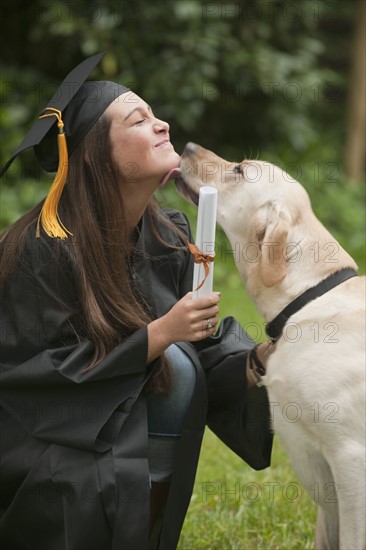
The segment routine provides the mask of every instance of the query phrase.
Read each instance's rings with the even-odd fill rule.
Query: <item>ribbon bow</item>
[[[191,243],[187,241],[187,245],[190,251],[194,257],[194,263],[201,264],[201,262],[204,266],[205,276],[203,280],[197,287],[195,291],[199,290],[205,282],[209,274],[209,263],[214,261],[215,255],[206,254],[202,253],[196,245]]]

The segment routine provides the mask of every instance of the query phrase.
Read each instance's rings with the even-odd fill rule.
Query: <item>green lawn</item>
[[[254,471],[219,441],[210,430],[206,429],[194,490],[178,547],[179,550],[255,550],[300,550],[313,548],[314,529],[316,514],[316,507],[298,482],[290,466],[287,458],[277,438],[275,440],[271,467],[259,472]]]
[[[292,470],[287,457],[278,439],[275,437],[271,467],[260,472],[254,471],[222,443],[210,430],[206,429],[194,490],[178,547],[179,550],[301,550],[313,548],[314,530],[316,515],[316,506],[302,488]],[[236,272],[228,269],[223,278],[219,272],[215,280],[215,290],[222,290],[220,317],[234,315],[251,336],[258,342],[266,339],[264,333],[264,321],[249,298]]]

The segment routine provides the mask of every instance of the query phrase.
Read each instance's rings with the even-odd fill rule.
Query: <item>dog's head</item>
[[[181,175],[176,181],[177,190],[187,199],[197,205],[200,186],[209,185],[218,190],[218,204],[217,219],[231,241],[235,240],[241,246],[252,246],[251,255],[247,252],[257,266],[261,279],[266,286],[273,286],[282,280],[286,273],[286,257],[284,253],[288,239],[290,228],[296,226],[300,218],[307,212],[311,212],[309,197],[302,186],[279,168],[267,162],[246,160],[239,162],[229,162],[196,144],[188,143],[183,152],[181,160]],[[260,260],[255,263],[254,259],[260,255]]]
[[[232,246],[240,249],[238,268],[252,295],[257,295],[261,288],[269,288],[279,284],[291,273],[292,280],[303,277],[309,285],[320,277],[326,276],[336,268],[341,269],[345,263],[349,266],[355,266],[353,260],[340,247],[315,216],[312,210],[309,197],[302,185],[281,169],[270,163],[256,160],[245,160],[241,162],[228,162],[207,149],[192,143],[187,143],[181,158],[181,175],[176,181],[177,190],[187,199],[197,205],[199,190],[204,185],[212,186],[218,190],[218,202],[217,219],[231,242]],[[324,243],[328,244],[333,241],[338,246],[337,255],[337,266],[325,261],[321,256]],[[315,243],[320,254],[316,265],[311,243]]]

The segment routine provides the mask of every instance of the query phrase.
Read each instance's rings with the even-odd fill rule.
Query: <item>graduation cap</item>
[[[105,110],[114,100],[129,89],[117,83],[106,81],[86,81],[89,75],[103,57],[104,53],[99,53],[83,61],[68,74],[51,99],[12,156],[0,170],[0,178],[5,173],[15,158],[26,149],[33,147],[41,167],[49,172],[57,173],[42,207],[38,221],[36,236],[40,236],[40,224],[50,237],[57,237],[64,239],[71,233],[65,228],[58,214],[58,205],[67,177],[69,157],[90,129],[94,125]]]

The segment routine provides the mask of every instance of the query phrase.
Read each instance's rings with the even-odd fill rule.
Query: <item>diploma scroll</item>
[[[195,243],[202,254],[215,255],[215,240],[216,224],[217,202],[217,190],[210,186],[204,186],[200,188],[199,199],[196,237]],[[193,286],[193,299],[210,294],[213,289],[213,272],[214,262],[210,262],[208,274],[206,278],[205,266],[204,263],[194,263]],[[205,280],[202,286],[197,290],[203,280]]]

